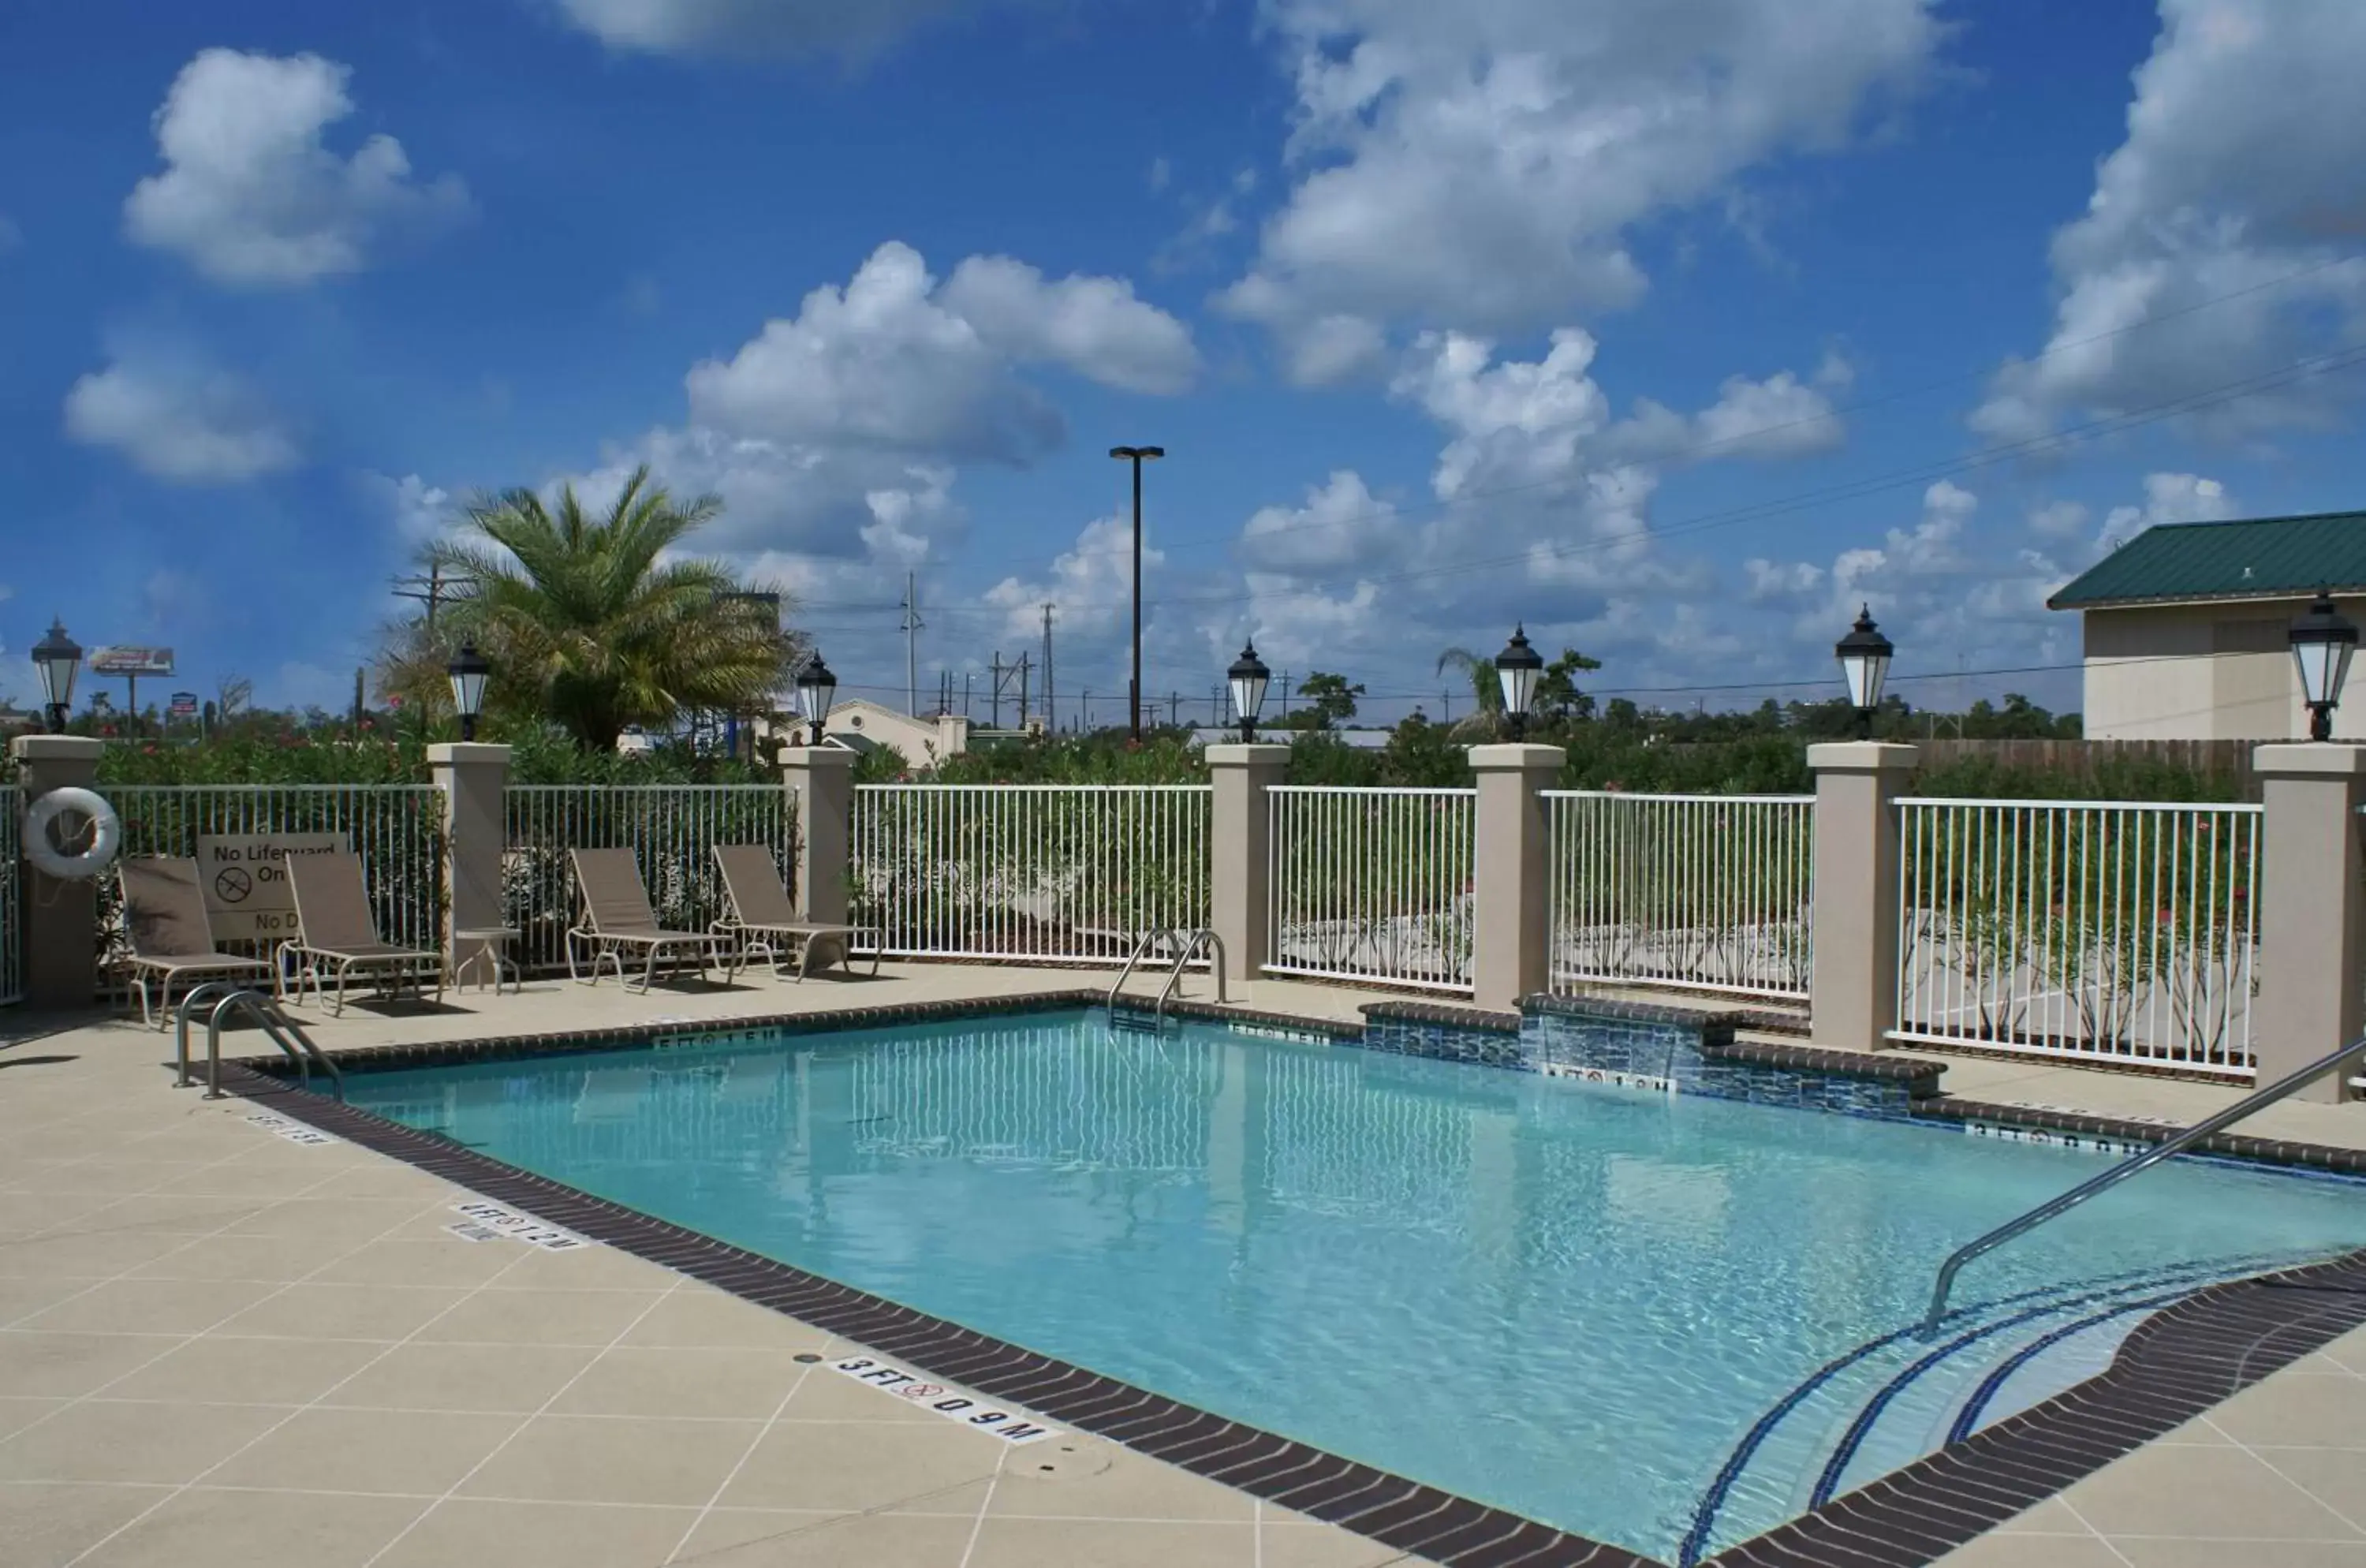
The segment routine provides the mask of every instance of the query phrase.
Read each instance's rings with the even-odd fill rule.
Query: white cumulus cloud
[[[1274,328],[1292,375],[1314,382],[1371,368],[1337,346],[1400,322],[1486,333],[1532,330],[1572,311],[1628,306],[1648,287],[1626,236],[1641,220],[1731,195],[1748,170],[1786,153],[1829,152],[1849,143],[1872,103],[1913,92],[1944,33],[1929,0],[1697,0],[1675,6],[1569,4],[1569,0],[1266,0],[1265,15],[1294,73],[1298,115],[1290,150],[1298,175],[1285,204],[1265,225],[1256,263],[1219,301],[1233,313]]]
[[[186,358],[163,354],[135,353],[118,356],[104,368],[77,378],[64,400],[64,426],[70,438],[89,445],[114,448],[152,477],[180,484],[216,484],[241,481],[292,468],[302,457],[296,437],[254,389],[238,377]]]
[[[2366,337],[2366,261],[2349,259],[2366,225],[2366,96],[2357,92],[2355,62],[2366,56],[2366,7],[2349,0],[2160,0],[2161,30],[2136,77],[2124,141],[2101,164],[2086,211],[2054,235],[2050,254],[2058,299],[2045,355],[2006,364],[1971,420],[1977,431],[2003,441],[2032,439],[2075,420],[2152,408],[2262,375]],[[2331,417],[2344,383],[2327,378],[2268,389],[2197,412],[2194,422],[2214,434],[2242,436],[2284,425],[2320,426]]]
[[[555,0],[560,15],[612,49],[661,54],[726,56],[751,52],[788,55],[831,53],[856,58],[872,56],[917,28],[978,6],[978,0]]]
[[[1133,298],[1130,286],[1112,278],[1074,277],[1048,283],[1034,269],[1005,258],[969,258],[941,290],[917,251],[894,241],[880,246],[842,289],[828,285],[808,293],[796,318],[772,321],[727,361],[702,361],[686,378],[693,422],[731,434],[783,442],[854,446],[963,459],[1023,463],[1060,444],[1065,424],[1047,397],[1014,375],[1026,363],[1055,362],[1104,384],[1133,390],[1176,390],[1188,384],[1197,361],[1187,332],[1173,318]]]
[[[164,171],[141,180],[125,204],[126,232],[140,243],[177,253],[215,282],[248,286],[293,286],[361,270],[378,243],[430,232],[465,211],[468,198],[456,175],[420,182],[398,140],[381,133],[369,136],[347,157],[324,145],[324,131],[354,112],[347,67],[310,53],[285,58],[218,48],[201,51],[181,71],[153,120]]]

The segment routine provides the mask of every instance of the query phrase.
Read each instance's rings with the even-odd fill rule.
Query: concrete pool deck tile
[[[19,1325],[62,1303],[82,1295],[104,1282],[104,1279],[62,1276],[43,1278],[28,1277],[0,1277],[0,1325]]]
[[[803,1323],[717,1291],[685,1288],[674,1292],[632,1328],[620,1343],[633,1348],[704,1347],[819,1353],[828,1344],[829,1335]]]
[[[852,1423],[823,1428],[772,1425],[744,1454],[744,1461],[714,1500],[724,1507],[775,1507],[854,1513],[898,1506],[907,1501],[992,1478],[1005,1448],[997,1440],[942,1421],[923,1427],[893,1423]]]
[[[283,1414],[284,1422],[205,1475],[208,1485],[327,1492],[434,1495],[453,1486],[518,1427],[521,1418],[513,1414],[314,1407]]]
[[[228,1280],[291,1283],[321,1269],[324,1259],[319,1239],[309,1236],[254,1236],[227,1235],[175,1247],[118,1272],[136,1280]]]
[[[499,1292],[481,1291],[471,1293],[418,1329],[418,1341],[502,1345],[603,1348],[624,1334],[662,1297],[657,1291],[593,1292],[542,1290]],[[488,1242],[485,1247],[514,1245]]]
[[[340,1408],[506,1414],[521,1417],[539,1411],[589,1367],[599,1352],[592,1348],[445,1343],[418,1339],[384,1352],[327,1394],[322,1403]]]
[[[888,1512],[868,1515],[820,1515],[752,1511],[718,1507],[702,1517],[673,1561],[683,1568],[962,1568],[977,1529],[974,1510],[954,1516]],[[1236,1559],[1236,1568],[1245,1568],[1247,1558]]]
[[[1135,1568],[1240,1568],[1252,1559],[1256,1545],[1253,1526],[1238,1523],[1126,1522],[1008,1518],[989,1515],[979,1526],[965,1560],[968,1568],[1035,1568],[1043,1562],[1102,1562]]]
[[[62,1409],[70,1402],[63,1398],[18,1395],[11,1393],[0,1393],[0,1441]]]
[[[92,1333],[197,1333],[239,1314],[280,1287],[273,1283],[244,1280],[197,1280],[129,1278],[92,1283],[50,1306],[11,1322],[11,1328]]]
[[[457,1489],[461,1496],[552,1502],[617,1503],[699,1507],[712,1500],[763,1427],[760,1421],[542,1415],[534,1416]]]
[[[0,1543],[5,1543],[8,1568],[62,1568],[169,1495],[170,1487],[149,1488],[72,1483],[0,1483]]]
[[[2231,1441],[2248,1446],[2272,1445],[2366,1450],[2366,1391],[2352,1379],[2295,1378],[2272,1387],[2256,1385],[2236,1394],[2210,1412],[2206,1419],[2209,1427]]]
[[[185,1483],[287,1416],[289,1411],[282,1406],[86,1401],[75,1402],[0,1442],[0,1479]]]
[[[0,1331],[0,1389],[22,1395],[74,1398],[88,1394],[178,1347],[185,1337],[160,1335],[94,1335],[51,1332]]]
[[[700,1517],[697,1508],[644,1506],[588,1508],[574,1505],[453,1497],[438,1501],[376,1561],[373,1568],[445,1568],[482,1564],[489,1568],[658,1568]]]
[[[399,1341],[418,1331],[463,1299],[468,1292],[457,1288],[307,1283],[293,1283],[265,1298],[214,1330],[221,1334],[275,1338],[314,1338]],[[332,1242],[324,1264],[344,1249]]]
[[[2288,1539],[2366,1541],[2366,1535],[2257,1457],[2242,1450],[2172,1447],[2144,1450],[2079,1482],[2065,1494],[2065,1500],[2101,1536],[2166,1535],[2195,1538]]]
[[[2236,1563],[2242,1568],[2366,1568],[2366,1544],[2328,1541],[2250,1540],[2183,1540],[2122,1537],[2109,1542],[2131,1568],[2223,1568]]]
[[[2025,1535],[1987,1537],[1962,1546],[1940,1560],[1941,1568],[2129,1568],[2129,1560],[2103,1539],[2089,1534],[2036,1537]]]
[[[96,1394],[101,1398],[204,1403],[237,1403],[292,1405],[309,1403],[354,1375],[386,1350],[385,1345],[365,1341],[242,1338],[198,1336],[189,1339],[104,1386]]]
[[[2254,1448],[2254,1456],[2331,1510],[2352,1524],[2366,1524],[2366,1453],[2352,1449],[2264,1447]]]
[[[1257,1505],[1245,1494],[1208,1484],[1203,1478],[1105,1443],[1087,1439],[1073,1455],[1044,1452],[1055,1445],[1040,1443],[1008,1450],[985,1511],[987,1517],[1009,1516],[1052,1518],[1163,1519],[1245,1523],[1255,1521]]]
[[[505,1270],[518,1257],[515,1247],[475,1243],[446,1234],[432,1236],[398,1236],[379,1239],[310,1276],[313,1281],[327,1284],[474,1287],[481,1285]],[[447,1223],[457,1223],[462,1216],[451,1214]]]
[[[786,1353],[730,1348],[646,1348],[620,1345],[606,1349],[549,1406],[552,1415],[677,1416],[763,1420],[772,1416],[806,1368]]]
[[[192,1489],[175,1495],[80,1561],[76,1568],[259,1568],[263,1565],[303,1564],[305,1568],[360,1568],[422,1506],[415,1500],[379,1496]]]
[[[1404,1554],[1392,1547],[1316,1523],[1278,1523],[1268,1521],[1258,1526],[1256,1561],[1258,1568],[1377,1568],[1407,1562]]]
[[[0,1237],[0,1278],[112,1278],[173,1253],[184,1246],[184,1238],[147,1230],[85,1228],[56,1230]]]

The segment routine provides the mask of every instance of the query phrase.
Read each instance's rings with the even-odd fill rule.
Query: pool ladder
[[[1215,978],[1217,1002],[1228,1002],[1222,940],[1211,928],[1192,930],[1161,929],[1146,931],[1137,940],[1106,1000],[1112,1030],[1139,1032],[1156,1032],[1163,1030],[1166,1006],[1178,986],[1184,969],[1203,948],[1212,949],[1211,967]],[[1152,946],[1162,940],[1175,944],[1176,955],[1164,983],[1147,1013],[1137,1001],[1129,1006],[1122,995],[1125,984]]]
[[[199,1002],[214,1002],[207,1021],[207,1100],[225,1099],[219,1083],[220,1032],[227,1019],[242,1011],[261,1026],[271,1040],[297,1065],[301,1085],[309,1089],[311,1068],[318,1066],[330,1077],[336,1099],[342,1101],[344,1096],[342,1070],[270,995],[231,981],[210,981],[190,988],[175,1010],[179,1077],[175,1087],[192,1087],[189,1042],[192,1013]]]

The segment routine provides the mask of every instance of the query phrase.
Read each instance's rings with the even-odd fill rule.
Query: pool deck
[[[473,1243],[446,1230],[467,1190],[349,1142],[301,1145],[247,1120],[264,1107],[171,1088],[170,1037],[112,1021],[54,1029],[16,1011],[0,1014],[0,1565],[567,1564],[571,1568],[828,1563],[882,1568],[1346,1567],[1419,1560],[1088,1435],[1012,1447],[799,1358],[861,1353],[861,1347],[611,1247],[549,1252],[506,1238]],[[2167,1568],[2211,1563],[2366,1568],[2366,1328],[2283,1369],[1941,1561],[1954,1568]],[[439,1013],[299,1012],[326,1049],[1036,993],[1093,984],[1088,971],[892,964],[873,978],[631,994],[541,980],[519,996],[456,995]],[[1939,1056],[1952,1096],[2124,1118],[2191,1120],[2231,1100],[2235,1089],[2028,1064]],[[2366,1149],[2366,1106],[2288,1102],[2261,1114],[2255,1131],[2278,1138]],[[1293,1016],[1351,1020],[1380,993],[1266,979],[1233,987],[1236,1003]]]

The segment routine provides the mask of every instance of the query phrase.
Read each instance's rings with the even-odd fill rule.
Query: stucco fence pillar
[[[1812,972],[1809,983],[1812,1043],[1822,1048],[1858,1051],[1881,1050],[1897,1021],[1899,950],[1899,827],[1895,802],[1913,773],[1921,753],[1910,745],[1866,741],[1812,745],[1807,754],[1814,776]]]
[[[448,974],[475,955],[460,952],[456,933],[462,931],[495,931],[503,927],[506,903],[502,878],[507,832],[505,800],[512,748],[498,744],[464,742],[431,744],[427,753],[432,778],[443,795],[446,903],[441,945]]]
[[[1205,753],[1211,774],[1211,926],[1221,941],[1227,980],[1250,980],[1261,976],[1270,937],[1271,817],[1268,791],[1282,781],[1290,750],[1287,744],[1232,743],[1209,745]]]
[[[2357,1039],[2366,1027],[2366,964],[2361,964],[2361,940],[2366,940],[2366,865],[2361,865],[2360,809],[2366,805],[2366,745],[2336,742],[2264,745],[2254,752],[2254,768],[2262,784],[2264,808],[2262,860],[2257,879],[2259,926],[2252,1042],[2259,1083],[2280,1078]],[[2329,1101],[2351,1097],[2346,1080],[2360,1070],[2355,1066],[2298,1091],[2298,1097]]]
[[[791,888],[803,919],[819,924],[848,923],[855,752],[834,747],[783,748],[779,758],[795,815],[798,851]]]
[[[26,1003],[39,1009],[87,1009],[95,1003],[98,971],[96,879],[62,880],[51,877],[28,862],[20,867],[19,908],[10,914],[19,924]],[[93,738],[23,734],[10,739],[10,749],[26,807],[58,788],[94,788],[104,742]]]
[[[1540,792],[1555,782],[1567,758],[1562,748],[1515,743],[1472,747],[1469,754],[1476,783],[1473,873],[1472,976],[1476,1005],[1498,1010],[1515,1010],[1523,997],[1548,989],[1550,975],[1550,935],[1549,928],[1549,825]]]

